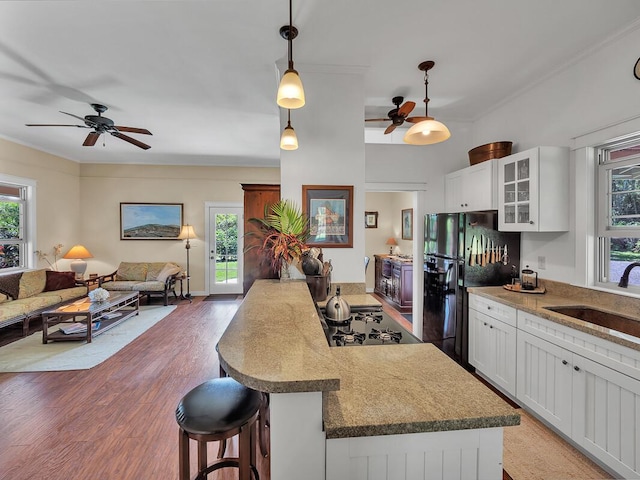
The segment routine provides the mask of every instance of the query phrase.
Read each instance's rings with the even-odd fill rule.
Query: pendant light
[[[430,100],[428,97],[428,71],[436,64],[432,61],[426,61],[419,64],[419,70],[424,71],[425,83],[425,117],[413,117],[407,118],[407,121],[415,123],[405,134],[403,139],[405,143],[416,145],[425,145],[439,143],[448,139],[451,135],[447,127],[442,123],[437,121],[432,117],[428,116],[428,103]]]
[[[280,28],[280,34],[284,39],[288,41],[288,68],[285,72],[280,82],[277,95],[277,104],[281,107],[289,109],[295,109],[300,108],[305,105],[305,100],[304,91],[301,80],[298,73],[294,68],[292,49],[292,40],[298,36],[298,29],[292,25],[292,0],[289,0],[289,24]]]
[[[296,150],[298,147],[298,142],[297,137],[295,131],[291,125],[290,118],[290,110],[288,110],[288,120],[287,125],[284,129],[281,136],[280,145],[281,150]]]

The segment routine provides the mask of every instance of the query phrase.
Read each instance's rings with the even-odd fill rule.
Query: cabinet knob
[[[488,326],[492,329],[493,327],[494,329],[493,325]]]
[[[487,310],[491,310],[491,306],[487,306]]]
[[[464,207],[464,204],[460,204],[461,207]]]
[[[574,366],[574,370],[576,371],[580,371],[580,368],[578,366]]]
[[[487,326],[487,322],[483,322],[484,326]]]
[[[566,360],[562,360],[562,364],[565,365],[569,364],[568,363]]]
[[[530,220],[529,222],[530,224],[534,224],[533,220]]]

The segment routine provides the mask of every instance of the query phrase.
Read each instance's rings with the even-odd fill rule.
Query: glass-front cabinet
[[[504,157],[499,160],[498,176],[499,230],[504,231],[561,231],[568,230],[568,202],[569,198],[568,149],[563,147],[538,147]]]

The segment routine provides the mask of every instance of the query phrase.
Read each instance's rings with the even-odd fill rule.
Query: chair
[[[364,258],[364,262],[365,272],[366,273],[368,265],[370,261],[370,257],[369,256],[365,256]]]
[[[244,386],[230,377],[212,379],[197,386],[187,393],[180,401],[176,409],[176,420],[180,428],[179,447],[179,480],[190,480],[189,439],[197,441],[198,472],[195,480],[206,480],[209,473],[222,468],[232,467],[239,468],[239,480],[250,480],[252,472],[255,480],[260,480],[256,465],[256,425],[263,399],[261,393]],[[224,442],[235,435],[239,435],[239,450],[238,457],[222,457],[208,464],[207,459],[207,442],[216,441]]]

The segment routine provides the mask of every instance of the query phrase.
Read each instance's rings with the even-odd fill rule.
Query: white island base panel
[[[488,428],[487,429],[463,430],[367,437],[328,439],[326,446],[326,480],[472,480],[502,480],[503,428]]]
[[[395,435],[327,439],[322,428],[322,392],[300,393],[270,394],[271,478],[281,480],[393,480],[475,480],[502,480],[503,428],[493,428],[431,432]]]

